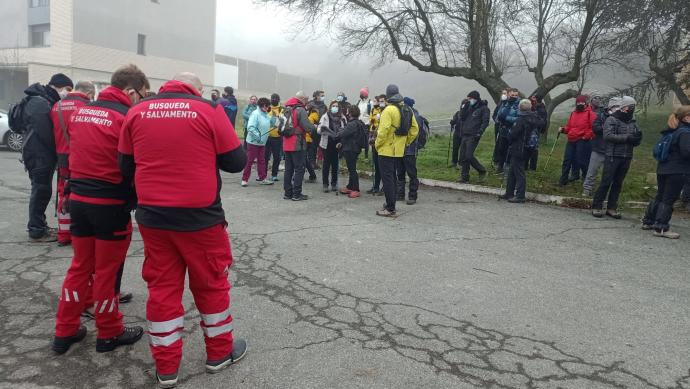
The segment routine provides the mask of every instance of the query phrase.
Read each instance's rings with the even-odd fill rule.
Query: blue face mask
[[[474,106],[477,102],[477,100],[475,99],[470,99],[469,102],[471,106]]]
[[[336,114],[339,112],[339,108],[336,106],[332,107],[331,108],[331,113]]]
[[[337,96],[336,100],[339,102],[342,102],[344,100],[344,96]]]

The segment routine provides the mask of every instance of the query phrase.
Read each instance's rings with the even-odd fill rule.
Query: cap
[[[69,87],[73,88],[75,86],[74,85],[71,79],[64,74],[62,73],[58,73],[54,75],[53,75],[50,80],[48,84],[57,88]]]
[[[399,90],[398,86],[394,84],[391,84],[387,86],[386,91],[386,97],[389,98],[390,98],[398,94],[399,94]]]
[[[466,96],[469,98],[477,100],[480,100],[480,96],[479,92],[475,90],[476,91],[472,91]]]

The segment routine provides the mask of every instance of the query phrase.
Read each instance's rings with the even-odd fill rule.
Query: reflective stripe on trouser
[[[57,238],[58,242],[63,243],[67,243],[71,242],[71,238],[70,229],[71,219],[69,213],[62,213],[61,211],[64,203],[66,199],[64,194],[66,182],[61,173],[58,177],[57,184],[57,211],[58,227]]]
[[[108,241],[95,239],[94,237],[73,237],[74,256],[62,286],[56,321],[56,336],[71,336],[78,331],[80,324],[80,315],[89,302],[90,297],[89,284],[93,281],[92,293],[94,302],[94,313],[98,330],[98,338],[110,338],[121,334],[124,329],[122,321],[122,315],[119,311],[118,297],[115,293],[115,285],[118,269],[124,261],[130,240]]]
[[[149,228],[140,224],[139,228],[145,244],[145,258],[142,275],[148,286],[149,296],[147,303],[147,320],[149,324],[150,348],[159,374],[172,374],[178,370],[182,354],[183,341],[181,334],[184,312],[182,298],[185,281],[185,273],[189,274],[189,285],[197,308],[201,314],[207,357],[210,360],[222,359],[232,351],[232,318],[230,311],[228,269],[232,262],[229,240],[224,225],[217,225],[200,231],[182,232]]]

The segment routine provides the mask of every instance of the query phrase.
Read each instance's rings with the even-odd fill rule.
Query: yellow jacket
[[[314,110],[312,110],[309,114],[308,119],[314,124],[318,124],[320,117],[318,111]],[[305,138],[307,143],[312,143],[313,139],[312,138],[312,134],[308,132],[307,131]]]
[[[283,114],[284,108],[281,106],[271,106],[271,111],[268,113],[269,117],[275,117],[279,119],[282,114]],[[280,137],[279,130],[277,126],[275,127],[271,127],[269,131],[269,137],[273,138],[277,138]]]
[[[400,127],[401,117],[398,107],[389,104],[382,112],[375,143],[375,147],[379,156],[394,157],[403,157],[405,152],[405,147],[410,145],[417,137],[419,132],[419,127],[414,115],[412,118],[412,124],[407,136],[395,136],[395,130]]]
[[[383,109],[379,106],[376,106],[372,108],[369,120],[370,120],[370,124],[369,129],[370,132],[376,131],[377,127],[378,129],[380,118],[379,120],[378,115],[382,113]]]

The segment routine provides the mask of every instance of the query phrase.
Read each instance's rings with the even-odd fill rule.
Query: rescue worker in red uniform
[[[80,324],[80,316],[84,308],[89,281],[93,275],[94,314],[97,330],[96,352],[112,351],[119,346],[133,344],[143,336],[143,327],[124,327],[119,307],[117,284],[118,272],[124,262],[131,239],[132,230],[130,213],[134,192],[131,182],[120,174],[117,150],[121,128],[128,109],[139,101],[149,87],[148,80],[142,71],[134,65],[127,65],[118,69],[112,76],[111,85],[100,93],[97,101],[83,106],[70,119],[70,152],[69,157],[70,177],[67,190],[70,197],[71,230],[74,255],[61,289],[56,321],[56,330],[52,345],[54,351],[61,354],[67,351],[73,343],[81,341],[86,336],[86,328]]]
[[[228,270],[233,262],[224,211],[220,199],[221,181],[218,169],[232,173],[242,172],[246,162],[246,155],[222,106],[200,97],[203,86],[196,74],[182,73],[161,87],[160,93],[129,110],[121,135],[119,148],[121,173],[126,177],[134,177],[138,200],[135,216],[144,242],[146,256],[142,271],[149,290],[146,314],[151,351],[155,362],[157,379],[161,387],[174,387],[177,381],[183,346],[182,335],[185,311],[182,302],[185,274],[189,272],[189,286],[200,314],[207,355],[206,366],[207,373],[215,373],[241,359],[248,349],[244,339],[234,339],[230,306]]]
[[[69,153],[69,130],[68,126],[71,116],[81,107],[93,100],[95,93],[95,87],[90,81],[79,81],[73,90],[63,99],[54,104],[50,113],[53,126],[57,157],[58,178],[57,179],[57,214],[58,224],[57,241],[59,246],[65,246],[71,244],[70,225],[71,221],[70,216],[66,209],[65,185],[69,177],[69,165],[68,161]]]

